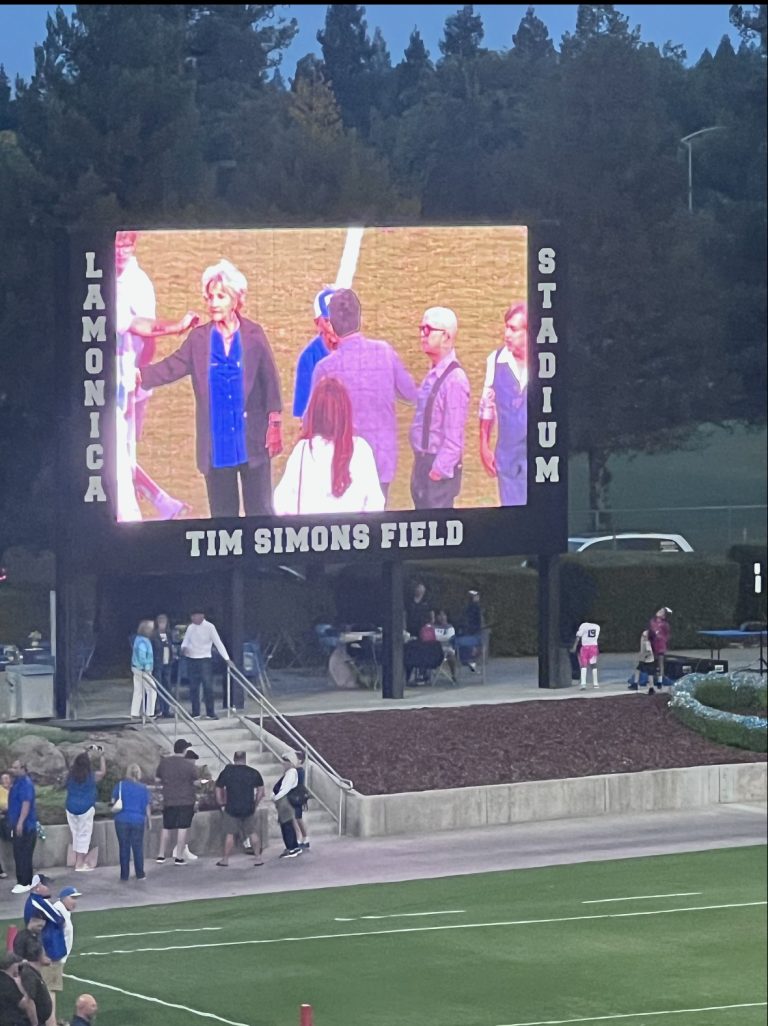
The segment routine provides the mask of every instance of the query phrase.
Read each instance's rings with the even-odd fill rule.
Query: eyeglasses
[[[419,326],[419,332],[421,336],[429,337],[432,332],[439,331],[445,331],[445,329],[440,328],[431,326],[427,324],[423,324]]]

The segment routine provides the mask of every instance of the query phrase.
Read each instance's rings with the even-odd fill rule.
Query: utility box
[[[53,667],[49,665],[22,664],[7,667],[0,691],[0,713],[3,719],[11,720],[48,719],[54,717],[54,676]]]

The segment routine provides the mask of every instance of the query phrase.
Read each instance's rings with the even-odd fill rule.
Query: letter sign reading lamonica
[[[88,442],[85,448],[84,459],[88,475],[88,484],[82,499],[87,503],[108,501],[103,487],[104,451],[102,440],[102,417],[105,405],[104,352],[102,346],[107,340],[105,306],[100,280],[103,276],[102,270],[95,267],[95,252],[90,251],[85,254],[86,271],[85,276],[86,293],[82,308],[82,342],[89,347],[85,350],[84,359],[83,404],[86,409],[89,423]]]

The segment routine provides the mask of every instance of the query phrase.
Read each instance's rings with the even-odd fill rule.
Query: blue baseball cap
[[[318,292],[314,300],[314,314],[315,318],[321,317],[328,318],[329,312],[328,303],[337,290],[333,287],[329,286]]]
[[[74,898],[82,896],[81,892],[77,888],[73,886],[69,886],[62,889],[59,894],[59,899],[63,900],[70,897]]]

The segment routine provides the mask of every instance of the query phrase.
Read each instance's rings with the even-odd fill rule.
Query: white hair
[[[434,307],[426,310],[421,321],[430,325],[435,328],[444,329],[451,339],[456,337],[458,329],[458,320],[456,314],[450,308],[442,307]]]
[[[223,287],[233,292],[239,300],[243,300],[248,288],[247,279],[232,263],[225,259],[221,259],[217,263],[206,268],[201,277],[203,297],[207,297],[208,287],[213,282],[220,282]]]

